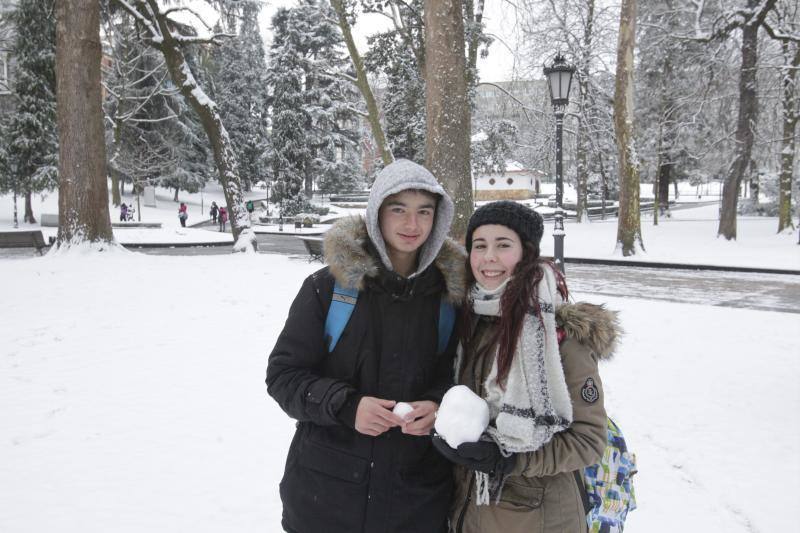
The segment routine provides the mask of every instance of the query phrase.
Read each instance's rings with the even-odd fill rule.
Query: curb
[[[800,275],[800,270],[751,267],[691,264],[636,261],[603,259],[572,257],[565,257],[565,263],[582,264],[592,264],[610,266],[621,266],[651,268],[666,269],[710,271],[717,271],[770,274],[793,275]]]
[[[184,243],[121,243],[122,246],[126,248],[175,248],[200,247],[233,246],[234,242],[230,241],[231,242],[204,242],[194,243],[190,242]]]

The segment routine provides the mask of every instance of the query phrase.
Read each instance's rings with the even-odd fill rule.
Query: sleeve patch
[[[599,393],[594,381],[592,378],[587,378],[581,390],[581,398],[588,403],[595,403],[599,397]]]

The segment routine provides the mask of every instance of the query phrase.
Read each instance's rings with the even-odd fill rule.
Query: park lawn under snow
[[[319,266],[279,255],[151,256],[124,251],[95,254],[74,253],[0,262],[0,290],[6,302],[0,328],[0,532],[54,531],[279,532],[281,508],[277,489],[294,424],[267,395],[264,380],[266,359],[302,279]],[[627,531],[652,533],[682,531],[766,532],[791,530],[795,521],[794,483],[800,475],[800,428],[793,422],[800,407],[797,315],[705,306],[577,295],[619,310],[627,333],[615,359],[601,368],[609,412],[622,427],[640,464],[636,482],[639,509],[630,515]]]
[[[616,248],[617,219],[579,224],[567,219],[566,226],[565,257],[614,260],[631,259],[638,261],[749,267],[792,270],[800,270],[800,248],[796,231],[776,235],[777,219],[772,217],[738,217],[738,240],[729,242],[717,237],[719,205],[715,204],[673,210],[671,218],[662,217],[658,226],[653,226],[651,214],[644,213],[641,224],[645,251],[625,259]],[[115,238],[124,245],[145,244],[163,245],[172,243],[178,245],[232,243],[232,235],[218,232],[211,226],[204,229],[181,228],[177,216],[178,205],[173,200],[173,191],[157,188],[157,208],[142,208],[142,222],[162,222],[162,229],[114,228]],[[208,184],[205,194],[181,192],[180,199],[188,204],[189,225],[207,220],[211,201],[224,205],[221,188],[216,184]],[[57,213],[57,192],[44,197],[34,196],[34,212],[38,216],[42,213]],[[11,230],[13,207],[11,195],[0,196],[0,230]],[[553,255],[552,221],[546,221],[542,249],[544,255]],[[323,225],[308,229],[296,230],[288,220],[282,234],[302,233],[317,234],[328,226]],[[698,198],[692,195],[694,188],[689,187],[681,194],[681,201],[694,201]],[[277,233],[277,226],[256,226],[257,233]],[[339,215],[363,213],[363,209],[333,209]],[[252,199],[264,198],[265,191],[254,190],[247,194]],[[56,235],[57,228],[41,228],[47,237]],[[110,207],[112,220],[118,220],[118,209]],[[132,197],[125,195],[123,201],[130,203]],[[20,229],[31,228],[26,224],[20,223]]]

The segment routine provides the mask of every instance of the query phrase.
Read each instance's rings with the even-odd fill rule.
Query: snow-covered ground
[[[0,290],[5,302],[0,333],[0,531],[13,533],[50,531],[115,532],[219,532],[280,531],[279,479],[294,424],[267,395],[263,381],[267,356],[302,279],[319,266],[273,254],[173,257],[120,251],[95,255],[78,253],[0,262]],[[800,426],[793,422],[800,411],[800,387],[798,383],[800,335],[795,314],[591,296],[575,295],[620,310],[627,333],[615,359],[601,368],[610,412],[623,429],[640,464],[636,482],[639,509],[630,515],[627,532],[722,531],[729,533],[792,531],[795,523],[794,485],[800,474]]]

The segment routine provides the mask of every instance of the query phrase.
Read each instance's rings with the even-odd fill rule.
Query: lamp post
[[[564,273],[564,238],[565,234],[564,225],[563,200],[563,155],[562,151],[563,139],[563,120],[569,101],[569,95],[571,83],[575,68],[567,63],[564,57],[559,52],[549,67],[545,66],[543,70],[548,82],[551,102],[554,110],[556,125],[556,209],[554,217],[554,259],[557,267]]]

